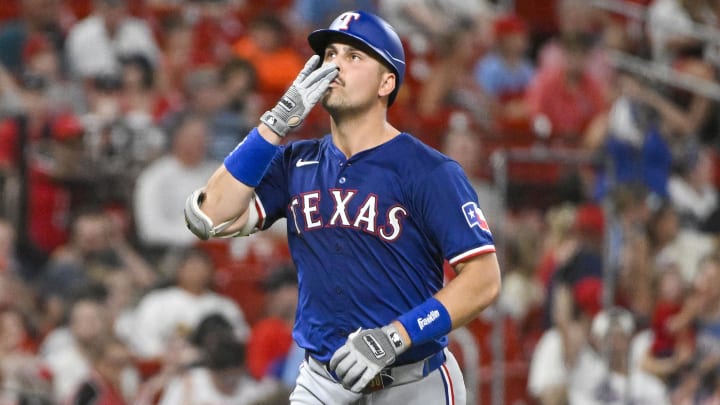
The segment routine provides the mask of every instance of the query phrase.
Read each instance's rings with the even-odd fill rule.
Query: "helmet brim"
[[[328,29],[313,31],[308,37],[308,42],[317,55],[323,56],[326,48],[332,42],[347,43],[354,46],[378,59],[390,69],[397,74],[399,73],[389,60],[387,55],[379,49],[373,46],[360,36]]]

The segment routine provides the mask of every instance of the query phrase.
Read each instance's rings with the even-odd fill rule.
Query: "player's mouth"
[[[338,78],[337,77],[330,83],[330,87],[332,87],[343,86],[343,82]]]

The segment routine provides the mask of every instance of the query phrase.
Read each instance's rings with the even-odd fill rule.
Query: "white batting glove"
[[[338,69],[336,64],[331,62],[316,68],[320,60],[320,55],[313,55],[307,62],[291,86],[281,98],[275,107],[263,114],[260,120],[278,135],[284,137],[289,130],[301,124],[310,111],[320,99],[327,89],[329,85],[338,75]]]
[[[396,328],[392,324],[382,328],[368,329],[360,329],[350,334],[345,344],[334,353],[329,364],[329,369],[336,374],[345,388],[357,393],[361,392],[379,373],[382,369],[394,363],[397,357],[408,348],[402,340]]]

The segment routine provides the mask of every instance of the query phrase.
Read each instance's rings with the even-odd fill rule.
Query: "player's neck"
[[[331,122],[331,131],[334,144],[344,153],[347,158],[365,150],[370,149],[386,142],[393,138],[401,132],[387,122],[385,112],[383,109],[382,113],[370,113],[352,116],[352,117],[347,116],[340,118],[336,117],[332,117]]]

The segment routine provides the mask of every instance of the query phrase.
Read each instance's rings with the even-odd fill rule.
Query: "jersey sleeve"
[[[255,189],[256,197],[255,205],[259,215],[258,228],[263,230],[269,228],[275,221],[286,216],[286,208],[289,204],[288,187],[288,172],[286,164],[286,157],[287,146],[280,146],[280,152],[276,154],[272,161],[270,166],[259,184]]]
[[[416,185],[417,208],[423,220],[426,232],[438,245],[445,259],[452,265],[459,263],[478,255],[494,252],[495,248],[491,232],[478,201],[477,194],[459,165],[453,161],[447,161],[435,168]]]

